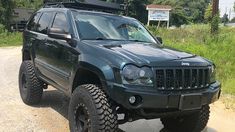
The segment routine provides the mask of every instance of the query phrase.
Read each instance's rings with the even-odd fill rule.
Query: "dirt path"
[[[12,47],[10,48],[0,48],[0,112],[0,132],[30,132],[34,131],[47,132],[62,132],[69,131],[68,127],[67,112],[68,104],[68,100],[63,94],[52,88],[44,92],[43,99],[40,106],[32,107],[26,105],[21,101],[18,89],[18,72],[21,60],[21,47]],[[212,105],[212,109],[211,118],[209,122],[208,127],[205,132],[235,132],[235,113],[230,111],[226,110],[224,106],[221,102],[216,102],[218,103]],[[119,127],[125,132],[156,132],[161,131],[163,127],[159,120],[154,120],[148,121],[144,120],[140,120],[133,123],[128,123]]]

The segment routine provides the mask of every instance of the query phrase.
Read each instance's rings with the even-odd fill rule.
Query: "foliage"
[[[22,44],[22,34],[17,32],[12,33],[8,32],[3,32],[5,33],[0,33],[0,39],[1,37],[0,42],[0,47],[7,46],[17,46]]]
[[[179,26],[183,24],[192,23],[200,23],[204,22],[204,15],[206,10],[205,10],[208,5],[210,2],[210,0],[193,0],[195,1],[189,0],[152,0],[148,0],[156,4],[171,5],[173,8],[171,12],[171,24],[174,25]]]
[[[146,23],[147,17],[146,5],[149,4],[154,4],[171,5],[173,9],[172,9],[171,13],[171,17],[170,21],[171,25],[174,25],[179,26],[184,24],[193,23],[199,23],[204,22],[204,18],[205,10],[208,5],[210,1],[211,0],[193,0],[195,1],[187,0],[141,0],[105,0],[107,1],[123,3],[124,2],[128,2],[129,17],[130,16],[134,17],[136,18],[142,22]]]
[[[12,20],[12,13],[13,15],[12,11],[13,13],[14,4],[13,0],[0,0],[0,24],[2,24],[6,27],[5,28],[9,30],[10,29],[10,25]]]
[[[218,13],[217,15],[216,15],[212,18],[211,25],[211,33],[213,34],[217,34],[219,32],[219,28],[220,18]]]
[[[2,24],[0,24],[0,33],[4,33],[5,31],[5,26]]]
[[[14,0],[16,7],[22,8],[26,8],[35,9],[35,10],[41,7],[43,3],[43,0]]]
[[[212,4],[209,4],[205,12],[204,18],[206,23],[211,23],[212,19]]]
[[[233,8],[235,12],[235,1],[233,7]]]
[[[231,23],[235,23],[235,17],[230,20]]]
[[[222,82],[223,86],[223,92],[235,95],[235,88],[234,90],[235,82],[235,49],[235,42],[235,28],[228,27],[224,27],[220,29],[220,31],[216,37],[211,35],[210,32],[210,26],[208,25],[193,25],[185,28],[167,29],[161,29],[156,30],[156,27],[148,27],[154,35],[162,37],[164,41],[166,46],[174,47],[174,48],[193,53],[202,56],[211,60],[216,64],[217,68],[217,76],[218,80]]]
[[[149,4],[149,0],[104,0],[102,1],[114,2],[122,4],[125,3],[127,5],[127,9],[128,11],[127,15],[135,18],[139,20],[144,23],[147,23],[147,15],[148,13],[146,9],[146,4]]]
[[[228,14],[225,13],[222,18],[221,21],[222,23],[227,24],[225,23],[229,22]]]

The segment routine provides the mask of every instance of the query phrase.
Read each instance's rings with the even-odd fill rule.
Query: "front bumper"
[[[119,104],[123,106],[125,108],[130,110],[133,109],[169,109],[188,110],[192,110],[199,109],[204,105],[210,104],[218,100],[220,96],[221,90],[221,84],[218,82],[214,82],[216,83],[211,84],[208,88],[200,90],[176,91],[170,91],[168,92],[164,91],[159,91],[155,89],[139,88],[130,88],[123,85],[115,84],[109,84],[109,93],[111,98]],[[137,97],[137,103],[133,104],[132,105],[129,101],[129,97],[133,96]]]

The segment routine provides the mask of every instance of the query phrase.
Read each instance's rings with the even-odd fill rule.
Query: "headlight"
[[[210,71],[210,83],[212,83],[216,82],[216,72],[215,65],[211,65],[213,66],[209,67]]]
[[[153,84],[153,73],[151,69],[152,68],[147,67],[144,67],[140,68],[133,65],[128,65],[124,67],[122,71],[122,79],[124,84],[142,85],[152,86]]]

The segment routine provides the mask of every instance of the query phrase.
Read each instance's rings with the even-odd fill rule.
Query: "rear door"
[[[42,13],[38,12],[34,14],[30,19],[25,30],[23,34],[23,50],[27,51],[28,53],[29,51],[32,56],[30,56],[34,58],[34,54],[33,53],[35,52],[32,52],[33,48],[32,47],[33,43],[35,43],[38,41],[35,41],[37,37],[37,34],[36,29],[38,21],[41,15],[41,14]]]

